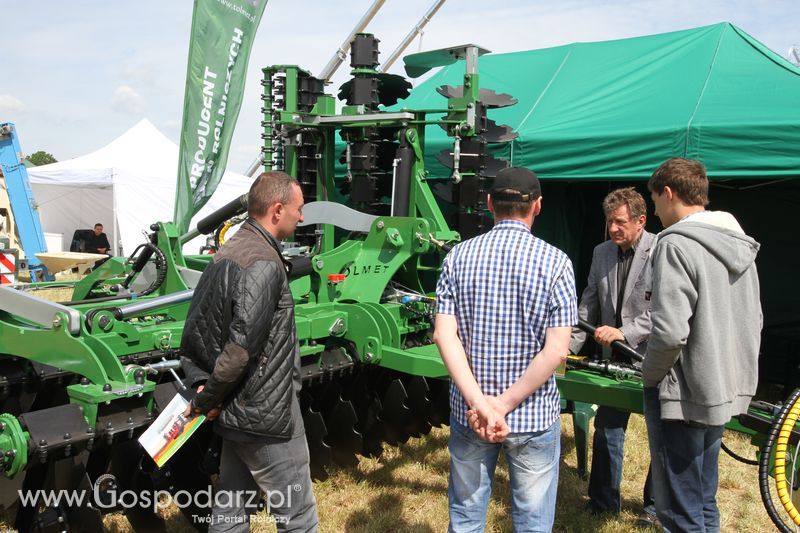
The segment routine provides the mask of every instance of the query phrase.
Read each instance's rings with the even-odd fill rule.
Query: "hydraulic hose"
[[[156,269],[157,273],[156,278],[146,289],[137,294],[140,296],[145,296],[154,292],[159,288],[166,278],[167,274],[167,264],[166,257],[162,250],[155,244],[151,242],[138,246],[131,256],[129,261],[136,257],[134,264],[130,273],[123,282],[122,286],[128,289],[135,276],[139,274],[152,256],[156,255]],[[137,252],[142,249],[137,258],[136,256]]]
[[[568,365],[580,368],[584,368],[596,371],[613,376],[620,376],[637,377],[641,378],[641,372],[633,368],[630,368],[622,364],[605,361],[601,362],[589,361],[574,357],[568,357],[567,362]]]
[[[215,239],[217,248],[221,247],[225,242],[225,236],[227,232],[233,225],[230,221],[226,221],[215,233]]]
[[[197,229],[200,233],[205,234],[211,233],[223,222],[228,219],[241,214],[247,210],[247,194],[244,194],[236,198],[218,210],[201,220],[197,224]]]
[[[759,468],[759,486],[762,499],[768,514],[777,528],[784,533],[791,533],[795,529],[789,527],[777,511],[772,500],[769,489],[770,459],[774,447],[775,453],[775,478],[778,495],[785,509],[792,519],[795,525],[800,525],[800,515],[791,500],[786,484],[786,456],[789,438],[800,414],[800,388],[794,390],[784,406],[780,411],[770,430],[761,452]]]
[[[778,495],[785,509],[796,525],[800,525],[800,513],[792,501],[791,494],[791,487],[787,488],[786,463],[786,456],[788,452],[790,437],[800,415],[800,402],[795,401],[788,410],[788,414],[781,425],[775,447],[775,477]],[[797,466],[793,463],[790,467],[794,470]]]
[[[721,448],[724,452],[734,459],[745,464],[750,465],[757,466],[759,465],[759,461],[755,459],[749,459],[745,457],[738,454],[726,446],[722,440],[720,442]]]

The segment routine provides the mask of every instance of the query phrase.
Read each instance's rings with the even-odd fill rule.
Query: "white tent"
[[[145,241],[142,233],[154,222],[172,220],[173,216],[178,163],[178,147],[148,120],[144,119],[102,149],[74,159],[28,169],[29,180],[37,203],[44,232],[63,234],[62,249],[69,249],[74,229],[90,229],[98,222],[103,223],[110,242],[117,242],[116,255],[128,254]],[[252,179],[233,172],[225,172],[215,194],[193,220],[192,226],[206,215],[248,191]],[[185,253],[197,253],[205,241],[205,237],[199,237],[186,244]]]

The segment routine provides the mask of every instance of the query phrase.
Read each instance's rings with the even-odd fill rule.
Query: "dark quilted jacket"
[[[222,430],[238,430],[253,434],[274,437],[291,437],[293,429],[291,410],[292,396],[299,387],[299,351],[294,322],[294,303],[289,289],[286,266],[279,252],[279,245],[272,235],[252,219],[248,219],[230,241],[225,244],[205,270],[195,290],[184,329],[181,345],[182,364],[189,383],[194,385],[206,379],[205,388],[195,397],[194,406],[204,413],[222,403],[223,408],[217,422]]]

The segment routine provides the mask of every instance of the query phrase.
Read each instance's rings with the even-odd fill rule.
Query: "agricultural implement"
[[[447,374],[432,340],[435,284],[443,257],[453,244],[488,230],[493,223],[486,209],[486,193],[495,174],[509,163],[492,155],[492,147],[514,140],[515,132],[489,119],[490,110],[515,104],[514,97],[481,88],[477,61],[486,51],[472,44],[405,57],[407,74],[418,77],[434,67],[464,61],[463,85],[439,87],[440,104],[431,109],[409,110],[396,105],[411,89],[405,78],[378,71],[378,39],[359,33],[352,44],[352,77],[337,94],[344,104],[339,113],[322,80],[291,64],[263,69],[263,167],[285,171],[299,179],[306,203],[305,220],[283,252],[294,265],[291,282],[302,365],[301,404],[314,475],[324,478],[326,465],[354,466],[360,456],[379,456],[384,442],[397,445],[449,421]],[[201,430],[160,470],[135,441],[179,389],[178,350],[192,291],[211,256],[184,256],[181,244],[198,233],[212,234],[217,247],[246,209],[244,196],[200,222],[190,234],[180,236],[172,222],[153,223],[147,240],[128,258],[112,258],[80,281],[21,284],[0,288],[0,459],[5,476],[0,492],[19,530],[100,530],[102,512],[122,510],[120,506],[102,504],[121,491],[206,491],[216,471],[219,453],[212,431]],[[640,412],[642,390],[634,368],[617,368],[601,362],[575,361],[560,382],[565,408],[575,413],[579,433],[587,430],[589,404],[602,403]],[[792,428],[798,413],[761,405],[753,410],[760,422],[737,428],[752,433],[756,443],[776,441],[779,453],[765,453],[766,469],[795,474],[794,462],[780,463],[784,443],[794,453],[795,437],[770,436],[774,427]],[[428,126],[442,127],[453,141],[451,147],[436,156],[446,177],[435,182],[425,165],[425,133]],[[19,495],[66,488],[88,491],[96,503],[91,506],[49,502],[23,506]],[[149,531],[164,528],[160,517],[147,507],[123,509],[134,528]],[[57,303],[42,296],[60,289],[70,292]],[[209,509],[186,507],[186,514],[208,514]]]

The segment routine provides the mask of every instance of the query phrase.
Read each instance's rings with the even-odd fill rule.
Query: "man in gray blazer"
[[[646,206],[644,198],[632,187],[615,190],[608,194],[603,202],[609,239],[595,247],[587,285],[582,295],[578,310],[580,318],[597,327],[594,338],[603,349],[603,358],[630,363],[623,355],[614,352],[610,346],[613,341],[622,341],[642,354],[646,351],[647,340],[651,329],[649,295],[646,291],[651,268],[649,258],[650,250],[655,241],[655,235],[644,230],[646,219]],[[619,513],[621,509],[620,485],[622,474],[625,431],[631,413],[600,405],[595,416],[592,463],[589,485],[589,510],[596,513],[604,512]],[[654,502],[650,488],[651,482],[649,473],[644,489],[644,513],[639,520],[642,525],[654,524],[656,520]],[[570,339],[570,351],[577,354],[586,341],[586,333],[575,328]]]

